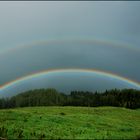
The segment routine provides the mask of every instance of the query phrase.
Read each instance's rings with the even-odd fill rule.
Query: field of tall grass
[[[33,138],[41,139],[45,138],[60,139],[91,139],[89,138],[96,139],[140,139],[140,109],[132,110],[123,108],[111,107],[29,107],[27,108],[5,109],[0,109],[0,137],[5,138],[13,139],[14,138],[22,138],[26,139]]]

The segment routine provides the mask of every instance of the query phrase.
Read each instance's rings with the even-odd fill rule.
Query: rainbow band
[[[54,40],[42,41],[35,42],[30,45],[26,45],[18,46],[8,49],[6,49],[2,51],[0,51],[0,55],[2,54],[14,52],[23,48],[33,47],[37,45],[39,46],[40,45],[47,45],[54,44],[52,45],[56,44],[57,45],[63,43],[75,42],[82,43],[87,43],[94,44],[105,45],[113,47],[116,47],[130,49],[132,51],[140,51],[140,49],[136,47],[130,46],[132,45],[124,44],[120,43],[112,41],[113,40],[106,40],[94,39],[90,38],[84,39],[79,38],[75,39],[71,39],[63,38],[65,39]]]
[[[16,84],[25,80],[26,80],[37,77],[52,73],[61,72],[61,73],[68,72],[84,72],[93,73],[103,76],[105,76],[119,80],[120,80],[134,86],[134,87],[138,87],[136,88],[140,89],[140,83],[137,82],[127,78],[120,76],[116,74],[114,74],[110,72],[103,71],[94,69],[88,69],[72,68],[66,68],[62,69],[51,69],[35,73],[19,78],[17,78],[17,79],[7,83],[1,86],[0,85],[0,90],[1,90],[5,89],[13,85],[17,85]]]

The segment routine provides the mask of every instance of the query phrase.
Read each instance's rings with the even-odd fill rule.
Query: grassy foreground
[[[101,139],[136,139],[140,138],[140,110],[132,110],[123,108],[107,107],[94,107],[96,108],[90,107],[91,108],[85,107],[30,107],[26,108],[20,108],[14,109],[0,110],[0,137],[12,139],[13,138],[35,138],[39,139],[46,138],[59,138],[64,139],[68,138],[73,139],[88,139],[92,138]]]

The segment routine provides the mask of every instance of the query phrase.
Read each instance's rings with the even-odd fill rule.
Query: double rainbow
[[[139,89],[140,89],[140,83],[125,77],[109,72],[99,70],[95,69],[91,69],[71,68],[66,68],[62,69],[50,69],[33,73],[30,74],[16,79],[12,81],[6,83],[0,86],[0,90],[3,90],[9,87],[25,80],[26,80],[37,77],[45,75],[52,73],[57,73],[55,72],[60,73],[69,72],[80,72],[93,73],[98,75],[105,76],[118,80],[122,81],[131,85]],[[89,39],[69,39],[57,40],[53,40],[42,42],[35,43],[31,45],[19,47],[15,47],[7,50],[1,51],[0,54],[2,54],[14,52],[22,48],[29,47],[33,47],[35,45],[46,45],[53,44],[64,43],[74,42],[83,43],[89,43],[94,44],[105,45],[109,46],[116,47],[131,49],[132,51],[136,51],[136,50],[140,51],[140,49],[135,47],[133,48],[132,46],[126,45],[122,45],[115,43],[114,42],[110,40],[107,41],[103,40],[93,39],[87,38]]]

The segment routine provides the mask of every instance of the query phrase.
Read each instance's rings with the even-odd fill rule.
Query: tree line
[[[91,107],[104,106],[108,106],[123,107],[133,109],[140,108],[140,92],[139,90],[131,89],[123,89],[121,90],[117,89],[107,90],[103,92],[99,92],[77,91],[73,91],[69,94],[65,94],[57,91],[58,90],[52,89],[34,89],[36,90],[31,90],[17,95],[10,98],[1,98],[0,101],[0,107],[1,109],[6,108],[24,107],[35,106],[86,106]]]

